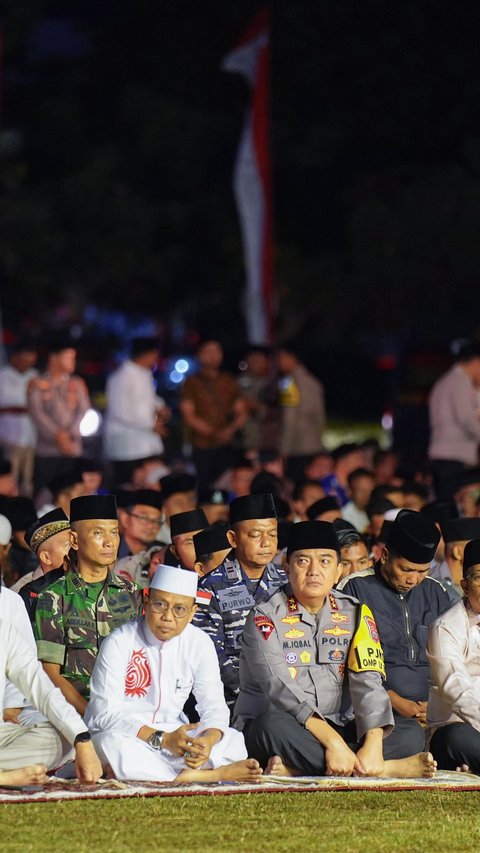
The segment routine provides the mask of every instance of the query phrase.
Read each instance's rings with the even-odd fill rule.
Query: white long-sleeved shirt
[[[430,395],[429,406],[431,435],[428,454],[430,459],[458,461],[475,466],[478,460],[478,448],[480,441],[480,412],[478,394],[473,382],[460,365],[455,365],[435,383]]]
[[[224,732],[229,728],[229,713],[225,700],[214,643],[202,630],[188,624],[181,634],[167,641],[159,641],[142,618],[121,627],[104,640],[91,677],[89,702],[86,719],[92,734],[114,730],[135,737],[142,726],[146,725],[170,732],[189,721],[182,709],[191,691],[195,694],[200,722],[199,732],[211,727]]]
[[[60,690],[56,688],[45,673],[33,650],[15,626],[0,619],[0,707],[4,707],[4,695],[7,678],[11,681],[33,706],[38,709],[72,746],[77,735],[86,730],[85,723],[76,711],[65,699]],[[0,723],[0,726],[12,724]]]
[[[27,389],[31,380],[38,375],[38,371],[33,368],[21,373],[11,365],[7,365],[0,369],[0,407],[12,407],[27,408]],[[34,447],[36,438],[36,432],[30,415],[26,412],[21,414],[6,413],[0,414],[0,439],[16,447]]]
[[[34,656],[37,657],[36,645],[31,624],[24,603],[20,596],[13,591],[5,587],[1,587],[0,592],[0,620],[7,622],[14,625],[28,644],[31,649]],[[7,680],[4,693],[3,708],[19,708],[28,706],[28,702],[15,685]]]
[[[480,732],[480,615],[472,610],[464,598],[430,625],[427,652],[430,665],[432,683],[430,688],[428,704],[428,721],[432,731],[441,726],[455,722],[467,722]]]
[[[156,395],[151,371],[128,359],[108,378],[106,386],[107,411],[104,436],[106,457],[118,461],[136,459],[163,453],[163,442],[159,435],[154,432],[156,413],[165,406],[163,399]]]

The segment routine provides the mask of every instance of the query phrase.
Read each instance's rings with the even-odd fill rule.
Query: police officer
[[[243,634],[240,662],[240,693],[235,707],[234,724],[244,731],[248,752],[274,775],[299,775],[432,776],[436,770],[432,756],[425,753],[403,759],[403,732],[392,734],[393,714],[388,696],[382,685],[384,673],[383,654],[374,620],[369,608],[332,589],[341,572],[340,548],[334,526],[329,522],[308,521],[292,525],[288,544],[286,568],[289,582],[250,613]]]
[[[386,687],[392,703],[397,725],[408,726],[410,731],[410,748],[412,752],[424,748],[427,704],[429,685],[429,669],[426,653],[428,626],[452,605],[443,584],[427,576],[440,539],[440,534],[435,524],[422,513],[402,509],[389,528],[387,545],[382,549],[380,561],[372,568],[350,576],[339,584],[339,589],[365,603],[371,608],[377,624],[385,655]]]
[[[136,585],[116,575],[113,569],[117,554],[119,538],[116,504],[114,495],[77,497],[70,504],[71,546],[76,552],[76,564],[67,563],[66,574],[40,594],[35,617],[35,632],[38,656],[52,681],[81,715],[85,712],[88,700],[90,677],[102,640],[115,629],[139,615],[142,605],[142,593]]]
[[[194,624],[206,631],[213,639],[216,647],[227,703],[232,708],[239,690],[238,672],[241,635],[249,612],[258,604],[268,599],[286,580],[284,571],[273,564],[277,548],[277,517],[272,494],[259,494],[239,497],[232,501],[230,507],[230,528],[227,532],[227,538],[234,551],[226,557],[221,565],[200,582],[199,590],[209,596],[209,603],[199,607],[194,618]]]

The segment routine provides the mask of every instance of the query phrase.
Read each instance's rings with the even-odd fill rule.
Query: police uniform
[[[266,566],[260,579],[251,579],[242,568],[233,551],[218,568],[207,575],[199,584],[199,592],[205,604],[200,606],[196,612],[193,622],[210,636],[214,642],[218,657],[221,675],[225,690],[225,696],[228,706],[233,708],[239,687],[239,660],[241,636],[248,616],[254,607],[272,596],[286,580],[285,571],[271,563]]]
[[[390,735],[384,742],[385,759],[404,757],[403,733],[392,734],[393,718],[390,700],[382,685],[383,654],[374,620],[370,611],[352,598],[335,591],[328,595],[322,608],[316,615],[310,613],[296,600],[289,583],[249,615],[243,634],[240,661],[240,693],[235,706],[233,725],[244,732],[249,753],[265,766],[271,756],[280,754],[284,763],[308,775],[322,775],[325,771],[325,750],[305,726],[312,714],[325,720],[355,749],[366,733],[373,728],[383,728],[384,736]]]

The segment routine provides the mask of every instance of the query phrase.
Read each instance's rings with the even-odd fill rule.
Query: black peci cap
[[[463,518],[456,518],[445,521],[440,525],[443,538],[446,543],[465,541],[476,539],[480,539],[480,518],[468,517]]]
[[[230,503],[230,519],[232,524],[246,520],[259,519],[275,519],[277,516],[273,496],[269,492],[263,494],[249,495],[236,498]]]
[[[49,538],[62,531],[70,529],[70,521],[62,508],[57,508],[40,517],[39,519],[29,526],[24,535],[25,541],[35,554],[42,544]]]
[[[399,555],[413,563],[420,564],[429,564],[434,557],[440,538],[440,533],[434,523],[422,514],[411,510],[400,510],[392,524],[388,537],[388,548],[394,551]]]
[[[287,547],[287,557],[294,552],[303,549],[314,549],[325,548],[340,553],[340,546],[336,532],[332,523],[312,520],[293,524],[290,529]]]
[[[220,524],[207,527],[194,535],[193,539],[195,551],[196,561],[215,552],[230,549],[232,547],[227,538],[227,530],[230,528],[225,524]]]
[[[75,498],[70,501],[70,519],[71,523],[79,521],[96,519],[103,520],[117,520],[117,507],[116,500],[114,495],[94,495],[92,496],[82,496]]]
[[[194,510],[173,514],[170,518],[170,529],[172,538],[185,533],[202,530],[208,526],[208,521],[202,509],[194,509]]]
[[[334,496],[329,495],[313,503],[307,510],[307,516],[309,520],[314,520],[319,516],[324,513],[332,511],[340,511],[340,504],[337,498]]]
[[[463,576],[465,577],[469,574],[469,570],[476,565],[480,565],[480,539],[475,539],[468,542],[464,549],[463,562]]]

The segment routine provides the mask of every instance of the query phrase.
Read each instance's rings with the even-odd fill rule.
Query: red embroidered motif
[[[150,667],[144,649],[134,651],[128,665],[125,680],[125,696],[131,696],[144,697],[147,692],[147,688],[152,684],[152,677]]]

